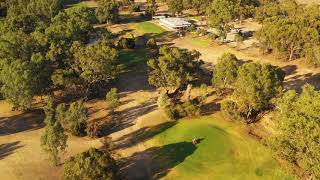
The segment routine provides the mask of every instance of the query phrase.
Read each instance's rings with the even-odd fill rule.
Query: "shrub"
[[[190,32],[195,32],[197,29],[195,25],[193,24],[187,28],[187,31]]]
[[[161,93],[159,97],[158,96],[157,104],[159,108],[165,108],[171,104],[171,100],[170,99],[166,93]]]
[[[84,106],[82,101],[78,101],[70,104],[70,106],[67,111],[67,109],[65,104],[59,104],[56,109],[56,117],[58,121],[62,124],[63,128],[71,132],[73,134],[71,135],[79,136],[83,136],[87,135],[86,129],[87,127],[87,121],[88,117],[87,114],[87,110]]]
[[[224,115],[225,115],[231,118],[232,119],[237,120],[241,119],[241,117],[238,111],[238,109],[236,103],[232,101],[227,100],[227,101],[222,102],[221,105],[221,109]]]
[[[119,104],[119,100],[120,101],[117,88],[111,88],[109,92],[107,92],[106,97],[106,101],[108,105],[109,110],[110,108],[111,113],[114,113],[114,111]]]
[[[119,39],[117,43],[116,43],[118,48],[123,49],[133,49],[135,46],[135,39],[133,38],[125,38],[123,37]]]
[[[148,40],[146,44],[147,48],[149,48],[153,49],[157,48],[157,43],[155,38],[152,38]]]
[[[111,180],[116,179],[116,173],[117,169],[115,161],[110,155],[109,153],[93,148],[92,148],[87,151],[81,153],[77,155],[72,157],[63,165],[62,178],[62,179],[67,180],[85,179],[90,180]]]
[[[199,106],[190,102],[186,102],[182,103],[172,104],[165,109],[165,112],[169,118],[176,120],[181,118],[188,117],[196,116],[200,114],[200,110]]]
[[[140,12],[141,10],[141,8],[139,4],[135,4],[135,3],[130,6],[130,11],[133,12]]]

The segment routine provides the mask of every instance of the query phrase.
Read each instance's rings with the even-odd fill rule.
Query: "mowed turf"
[[[295,179],[282,169],[279,164],[272,156],[270,151],[265,147],[255,140],[248,136],[240,133],[239,129],[228,123],[221,120],[216,120],[220,117],[214,117],[204,117],[197,119],[180,120],[176,125],[163,132],[147,142],[148,145],[157,147],[161,150],[159,155],[153,157],[164,156],[166,158],[161,158],[163,162],[156,162],[164,170],[169,172],[157,177],[168,179],[197,179],[201,180],[208,179],[223,179],[227,180],[231,179],[248,180],[262,179],[265,180],[276,180]],[[200,143],[195,146],[191,143],[193,138],[200,138]],[[153,174],[159,174],[158,172]],[[163,167],[165,165],[168,167]]]
[[[165,32],[166,32],[166,30],[159,26],[151,22],[145,21],[146,22],[137,23],[134,25],[134,29],[137,33],[142,35],[153,34],[159,34]]]

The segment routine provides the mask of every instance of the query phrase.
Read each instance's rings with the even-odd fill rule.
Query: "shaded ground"
[[[22,145],[20,145],[20,141],[16,141],[14,142],[2,144],[0,146],[0,160],[4,159],[5,157],[10,155],[11,154],[15,152],[15,150],[20,148],[24,146]]]
[[[136,169],[136,166],[144,167],[144,170],[135,173],[129,174],[125,174],[122,179],[138,180],[159,179],[167,175],[170,170],[181,163],[196,150],[196,146],[189,142],[180,142],[178,143],[168,144],[163,146],[157,147],[153,147],[141,152],[136,153],[129,157],[120,160],[121,167],[124,167],[119,171],[134,172],[129,169]]]
[[[36,110],[36,111],[19,114],[8,117],[0,117],[0,136],[12,134],[21,132],[26,131],[30,131],[39,129],[43,127],[44,127],[43,118],[44,120],[44,114],[42,110]]]

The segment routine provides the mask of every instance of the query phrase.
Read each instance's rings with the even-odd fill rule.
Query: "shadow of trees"
[[[20,141],[16,141],[14,142],[2,144],[0,146],[0,160],[4,159],[7,156],[12,155],[10,154],[14,153],[15,150],[20,148],[24,146],[23,145],[19,145],[20,143]]]
[[[298,75],[294,76],[289,79],[287,79],[284,83],[284,87],[287,89],[294,89],[298,92],[301,92],[302,90],[302,86],[306,84],[310,84],[313,85],[318,91],[320,88],[320,73],[315,74],[311,73],[306,73],[308,74]]]
[[[103,136],[109,135],[115,132],[122,130],[131,126],[134,125],[135,121],[138,117],[142,116],[152,111],[157,107],[155,98],[152,98],[137,106],[129,108],[126,109],[118,112],[114,115],[113,122],[111,123],[107,123],[105,127],[102,128]]]
[[[181,142],[177,143],[169,144],[159,147],[153,147],[141,152],[136,153],[129,157],[120,160],[120,174],[124,179],[131,180],[138,180],[159,179],[163,177],[170,172],[170,170],[179,164],[183,162],[186,158],[194,153],[197,147],[190,142]]]
[[[4,118],[0,119],[0,136],[3,135],[7,135],[21,132],[26,131],[36,130],[44,127],[44,121],[43,123],[44,118],[44,114],[43,110],[39,109],[24,113],[18,115],[10,116],[12,117]]]
[[[114,149],[116,149],[127,148],[136,144],[140,142],[143,142],[164,131],[170,128],[176,124],[176,121],[172,121],[164,123],[163,123],[156,126],[149,127],[145,127],[131,133],[125,135],[118,139],[114,142],[115,144]]]

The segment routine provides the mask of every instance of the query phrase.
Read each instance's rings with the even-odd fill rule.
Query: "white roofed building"
[[[160,25],[161,25],[167,28],[175,31],[179,30],[183,30],[191,26],[191,25],[192,24],[187,21],[181,18],[175,18],[171,17],[169,18],[164,18],[160,19]]]

